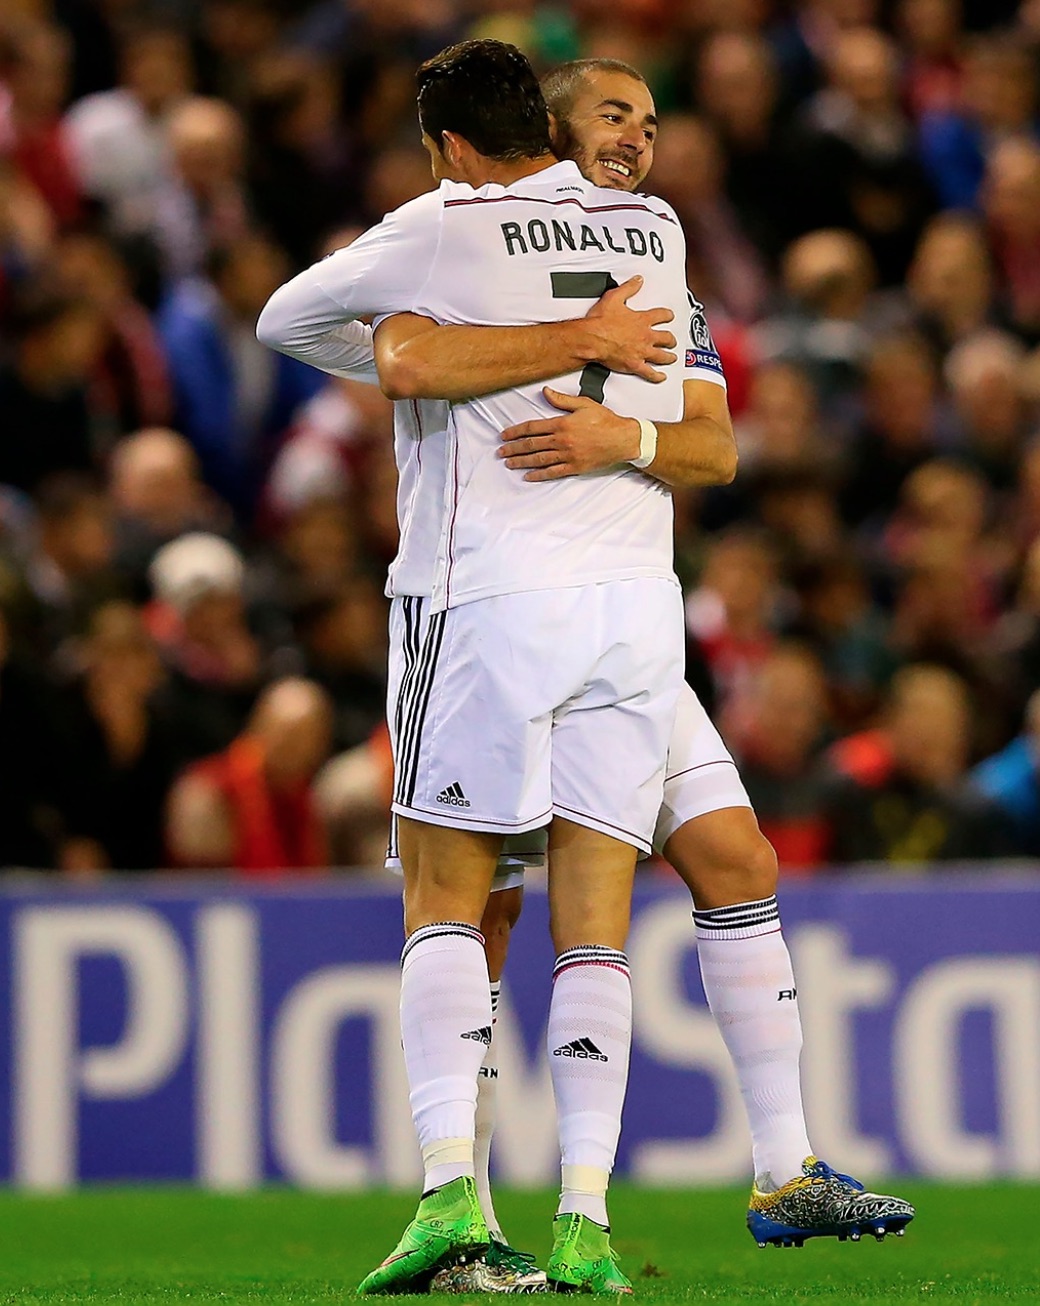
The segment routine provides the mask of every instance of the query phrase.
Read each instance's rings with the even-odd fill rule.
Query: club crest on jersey
[[[703,305],[689,294],[691,312],[690,323],[690,331],[693,342],[698,350],[717,354]]]

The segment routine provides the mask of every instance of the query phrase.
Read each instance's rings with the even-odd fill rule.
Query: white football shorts
[[[667,840],[686,822],[714,811],[732,807],[752,807],[732,757],[693,690],[685,682],[680,690],[669,748],[663,800],[656,826],[653,842],[654,851],[661,853]]]
[[[396,758],[396,730],[399,717],[399,696],[407,663],[405,636],[418,633],[413,630],[413,623],[418,622],[423,634],[429,613],[429,598],[394,597],[392,601],[389,625],[387,716]],[[490,891],[494,892],[523,886],[526,869],[544,869],[546,865],[547,826],[505,838]],[[385,867],[397,874],[403,874],[397,839],[397,815],[392,811]]]
[[[490,597],[430,615],[430,600],[403,596],[392,603],[390,628],[391,661],[388,709],[396,769],[392,812],[426,822],[510,836],[539,829],[556,814],[649,852],[661,805],[667,752],[682,675],[684,630],[681,591],[675,582],[656,577]]]

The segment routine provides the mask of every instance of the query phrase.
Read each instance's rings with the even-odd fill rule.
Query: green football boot
[[[392,1253],[362,1281],[358,1289],[359,1294],[425,1293],[436,1272],[448,1264],[462,1262],[478,1257],[487,1250],[490,1240],[487,1226],[481,1211],[473,1177],[463,1176],[428,1193],[421,1199],[416,1215]]]
[[[549,1290],[559,1292],[632,1293],[632,1284],[620,1270],[617,1257],[610,1245],[608,1229],[582,1214],[570,1213],[556,1216],[553,1223],[554,1243],[546,1269]]]

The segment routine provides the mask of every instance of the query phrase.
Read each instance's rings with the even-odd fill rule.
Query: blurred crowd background
[[[375,389],[329,379],[257,345],[254,319],[278,283],[432,184],[413,114],[415,64],[457,38],[491,35],[520,44],[541,71],[575,56],[621,57],[646,72],[662,121],[649,188],[674,204],[687,230],[690,287],[704,302],[726,367],[742,462],[732,487],[677,496],[677,556],[687,596],[689,677],[722,728],[786,874],[824,874],[865,860],[901,870],[966,859],[1040,856],[1040,2],[1026,0],[570,0],[3,0],[0,20],[0,865],[80,875],[169,867],[233,867],[245,874],[380,863],[390,786],[383,708],[387,564],[396,546],[390,405]]]

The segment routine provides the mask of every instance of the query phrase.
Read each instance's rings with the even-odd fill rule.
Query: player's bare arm
[[[527,481],[545,481],[597,471],[637,458],[641,449],[641,428],[637,419],[622,417],[592,399],[567,395],[546,387],[545,396],[560,412],[550,418],[526,422],[505,430],[499,453],[509,468],[523,472]],[[672,423],[656,422],[657,444],[653,461],[643,469],[646,474],[669,485],[691,487],[727,484],[733,480],[737,466],[737,450],[724,387],[709,381],[689,380],[684,383],[684,410],[682,420]]]
[[[642,278],[636,276],[604,294],[582,318],[553,323],[511,327],[440,325],[416,314],[400,314],[381,322],[375,333],[376,360],[382,388],[391,399],[437,399],[456,401],[546,380],[582,369],[589,362],[598,362],[612,371],[633,375],[657,384],[666,376],[656,369],[674,362],[675,335],[664,327],[675,317],[667,308],[632,310],[626,303],[642,287]]]

